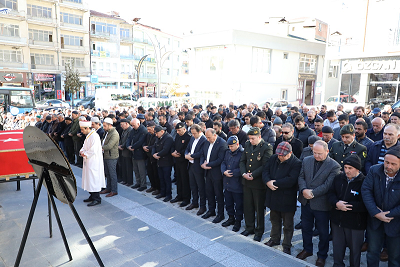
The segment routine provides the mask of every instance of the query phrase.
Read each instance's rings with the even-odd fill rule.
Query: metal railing
[[[13,68],[24,69],[28,69],[28,64],[26,63],[10,62],[8,62],[0,61],[0,67],[3,68]]]

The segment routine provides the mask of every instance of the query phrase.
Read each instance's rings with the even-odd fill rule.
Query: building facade
[[[9,85],[31,87],[35,90],[36,99],[52,98],[65,99],[66,95],[63,85],[63,71],[65,71],[65,63],[75,61],[75,67],[79,70],[82,77],[87,77],[89,65],[89,40],[88,27],[89,13],[87,8],[81,0],[50,0],[46,1],[26,0],[5,0],[0,2],[0,8],[7,8],[0,15],[0,85]]]

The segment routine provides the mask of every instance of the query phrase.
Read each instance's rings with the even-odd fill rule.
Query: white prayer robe
[[[89,192],[97,192],[101,191],[101,189],[106,187],[103,160],[102,148],[100,139],[98,134],[96,134],[96,131],[92,129],[92,131],[87,135],[82,148],[80,151],[88,158],[83,157],[82,182],[82,188]]]

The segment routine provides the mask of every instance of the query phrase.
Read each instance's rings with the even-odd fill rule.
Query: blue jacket
[[[369,129],[368,129],[366,134],[370,139],[374,141],[374,142],[379,141],[383,139],[383,137],[384,127],[379,133],[375,134],[375,133],[373,129],[373,128]]]
[[[142,123],[136,130],[134,128],[132,129],[126,142],[126,147],[127,147],[131,146],[134,150],[132,154],[132,158],[135,160],[144,160],[146,156],[146,155],[143,149],[143,145],[146,141],[146,137],[148,132],[146,128]]]
[[[365,162],[365,169],[366,173],[368,173],[370,168],[374,165],[377,164],[378,164],[379,156],[382,144],[385,141],[381,140],[372,144],[369,148],[369,150],[367,154],[367,158]],[[396,146],[400,144],[398,140]]]
[[[211,175],[212,179],[217,180],[222,180],[221,165],[221,164],[224,159],[225,153],[228,148],[226,141],[221,138],[222,137],[217,137],[212,148],[210,155],[209,161],[207,165],[207,167],[211,167],[211,169],[205,170],[205,175]],[[207,159],[207,155],[210,144],[208,141],[204,143],[203,148],[203,152],[200,158],[200,164],[203,164],[206,159]]]
[[[369,213],[368,223],[373,230],[375,230],[383,223],[386,235],[393,237],[400,237],[400,171],[389,185],[388,189],[386,189],[386,176],[384,172],[384,164],[380,164],[371,167],[369,172],[363,183],[361,191],[364,203]],[[374,216],[380,212],[380,210],[390,212],[385,216],[394,218],[390,223],[384,223],[376,218]]]
[[[233,175],[232,177],[228,177],[224,175],[223,176],[223,185],[225,190],[235,193],[243,193],[243,187],[241,182],[242,176],[240,172],[240,167],[239,165],[241,156],[244,150],[241,144],[239,147],[236,151],[232,152],[229,149],[226,151],[224,159],[221,165],[221,173],[223,174],[226,170],[230,170]]]
[[[203,146],[204,144],[207,140],[204,135],[202,135],[196,146],[193,154],[191,154],[191,157],[194,158],[194,163],[189,163],[189,166],[193,166],[193,167],[196,172],[200,172],[202,174],[204,173],[204,169],[201,168],[200,158],[203,152]],[[185,151],[185,155],[191,153],[192,146],[195,139],[193,136],[192,136],[187,147]]]

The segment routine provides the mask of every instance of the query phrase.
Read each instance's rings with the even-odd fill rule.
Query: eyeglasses
[[[290,134],[290,132],[286,132],[282,131],[283,134]]]

